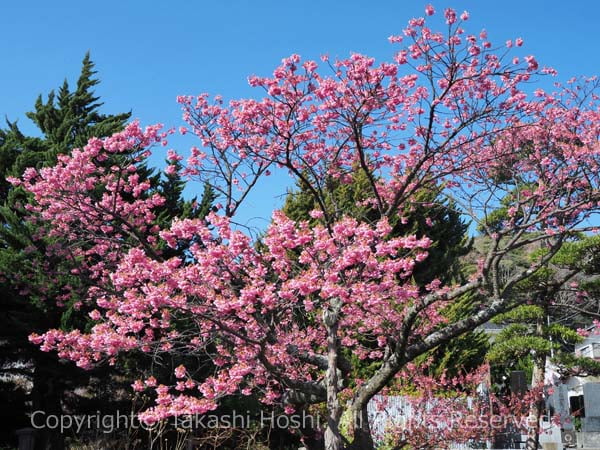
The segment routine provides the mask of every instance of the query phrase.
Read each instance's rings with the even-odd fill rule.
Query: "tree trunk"
[[[534,420],[533,426],[529,425],[527,442],[526,447],[529,450],[537,450],[539,447],[540,421],[544,400],[542,395],[540,392],[540,397],[536,399],[530,410],[530,417]],[[546,355],[544,354],[534,359],[534,364],[532,378],[532,389],[535,389],[544,383],[545,375]],[[536,332],[538,336],[544,336],[544,329],[543,318],[537,321],[536,328]]]
[[[311,434],[311,435],[303,437],[302,442],[303,446],[308,450],[324,450],[325,448],[324,440],[322,435]]]
[[[344,450],[344,443],[339,428],[340,419],[342,414],[342,410],[338,396],[339,387],[338,368],[338,337],[339,313],[341,306],[341,301],[332,301],[331,308],[324,311],[323,316],[324,321],[327,331],[327,369],[325,378],[327,394],[327,427],[324,434],[325,450]]]
[[[369,450],[374,449],[374,445],[368,420],[367,405],[360,409],[358,408],[352,408],[353,441],[349,448],[351,450]]]
[[[543,403],[544,399],[540,393],[540,397],[536,399],[530,410],[530,416],[533,420],[533,424],[529,424],[528,435],[526,447],[527,450],[537,450],[540,445],[539,441],[540,431],[540,420],[543,407]],[[532,380],[532,388],[535,388],[544,382],[545,366],[545,362],[546,358],[544,357],[539,360],[534,366]]]

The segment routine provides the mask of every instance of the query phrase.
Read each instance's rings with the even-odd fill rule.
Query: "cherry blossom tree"
[[[19,182],[34,195],[30,218],[46,225],[47,232],[58,240],[53,250],[78,261],[90,282],[87,298],[96,324],[89,332],[52,330],[30,339],[85,368],[130,351],[210,356],[216,368],[213,376],[197,380],[191,367],[177,367],[175,385],[165,385],[152,378],[135,382],[135,390],[155,389],[157,403],[141,415],[150,424],[172,416],[210,412],[225,395],[257,393],[265,404],[282,404],[288,412],[308,404],[325,404],[327,412],[324,446],[329,449],[374,447],[367,417],[367,403],[395,380],[414,359],[528,300],[535,292],[516,289],[547,264],[556,252],[577,233],[597,231],[589,219],[599,210],[599,114],[594,80],[574,80],[550,92],[530,87],[542,77],[555,75],[553,69],[541,68],[533,56],[521,53],[521,38],[494,47],[484,30],[474,36],[463,30],[469,14],[443,11],[444,33],[428,27],[435,18],[412,18],[401,35],[389,38],[399,48],[388,63],[357,54],[342,60],[303,61],[297,54],[283,60],[271,77],[249,77],[250,85],[266,92],[262,99],[212,100],[206,95],[179,97],[186,123],[181,132],[196,135],[199,142],[185,162],[176,152],[169,152],[170,161],[184,163],[183,174],[211,186],[221,197],[220,207],[205,219],[175,220],[163,229],[146,225],[153,220],[152,210],[164,200],[158,195],[144,196],[148,187],[135,173],[151,147],[167,138],[157,125],[144,130],[135,122],[108,139],[92,139],[85,147],[60,158],[56,167],[28,171]],[[425,234],[390,237],[391,225],[418,205],[424,192],[451,202],[461,214],[478,224],[492,244],[470,279],[458,285],[444,285],[438,280],[419,286],[411,275],[418,264],[426,264],[431,241]],[[285,171],[315,197],[314,221],[293,221],[277,210],[259,243],[235,224],[236,215],[257,182],[275,171]],[[378,218],[349,217],[328,202],[328,179],[349,183],[357,170],[369,179],[364,203]],[[537,241],[547,248],[529,266],[503,277],[503,262],[514,252]],[[449,321],[441,310],[470,291],[485,297],[466,318]],[[351,354],[376,364],[367,379],[352,379]],[[352,417],[351,438],[342,437],[339,423],[344,412]],[[110,154],[138,155],[108,168],[101,164]],[[165,243],[172,248],[185,248],[184,256],[167,257],[161,250]],[[505,210],[505,219],[497,221],[497,210]],[[430,5],[425,15],[435,15]]]

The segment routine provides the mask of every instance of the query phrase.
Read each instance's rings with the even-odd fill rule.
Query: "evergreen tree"
[[[564,280],[576,275],[592,271],[596,269],[598,239],[594,237],[576,236],[574,240],[565,244],[549,263],[533,277],[519,284],[514,295],[530,295],[530,301],[494,318],[493,322],[504,326],[491,345],[487,358],[494,367],[493,373],[496,379],[510,370],[524,370],[529,377],[532,387],[539,387],[545,383],[548,362],[560,373],[564,380],[573,375],[583,376],[600,375],[600,363],[591,358],[574,354],[574,345],[581,342],[583,338],[572,325],[573,319],[563,320],[568,316],[574,316],[572,304],[560,304],[556,300],[564,289]],[[538,419],[535,426],[530,429],[529,439],[536,447],[539,442],[539,421],[543,408],[543,398],[541,397],[531,407],[531,413]],[[530,252],[529,257],[534,258],[548,251],[543,246]],[[579,312],[580,320],[586,311],[582,308]]]
[[[591,359],[574,356],[573,351],[575,345],[583,340],[577,332],[577,328],[585,328],[591,323],[596,314],[597,300],[595,296],[598,283],[598,247],[600,243],[597,237],[576,236],[569,242],[565,243],[561,249],[550,261],[548,265],[526,282],[519,283],[513,295],[529,295],[529,302],[495,318],[492,322],[505,325],[495,339],[487,357],[492,363],[513,370],[517,364],[528,371],[535,385],[535,371],[542,372],[549,359],[565,377],[575,374],[600,375],[600,365]],[[548,251],[543,245],[539,248],[530,249],[524,257],[534,259]],[[557,279],[566,277],[574,281],[574,286],[570,288]],[[581,298],[581,292],[585,292],[586,299]]]
[[[33,111],[27,114],[40,131],[40,136],[35,137],[23,135],[16,122],[8,122],[6,129],[0,131],[0,222],[0,265],[2,297],[0,312],[0,376],[24,383],[10,383],[0,386],[0,401],[17,398],[16,388],[19,398],[31,400],[31,411],[41,410],[49,414],[61,414],[66,407],[71,412],[111,412],[110,408],[119,408],[123,411],[130,409],[129,399],[119,399],[115,394],[121,386],[129,385],[132,378],[120,376],[134,370],[141,371],[151,363],[147,358],[131,358],[121,361],[116,368],[101,368],[87,373],[59,360],[56,355],[42,352],[28,341],[29,334],[53,328],[70,329],[77,327],[89,328],[91,322],[87,314],[89,310],[82,301],[87,285],[70,272],[78,269],[75,261],[55,257],[45,250],[54,243],[37,225],[24,219],[26,212],[22,207],[28,200],[21,188],[11,186],[7,177],[20,177],[28,167],[39,168],[55,164],[58,156],[85,145],[90,137],[106,137],[123,129],[131,114],[104,115],[100,111],[101,103],[92,90],[99,83],[90,56],[86,53],[75,89],[71,91],[66,80],[56,94],[50,91],[45,102],[39,95]],[[148,195],[158,191],[165,199],[165,203],[155,211],[157,224],[165,224],[174,217],[202,217],[207,214],[215,195],[210,188],[206,188],[200,201],[183,199],[184,182],[177,172],[163,176],[138,162],[136,172],[152,186]],[[30,425],[23,402],[19,409],[5,412],[17,420],[2,420],[8,430]],[[42,444],[58,450],[64,446],[63,436],[48,431],[41,436]],[[80,291],[82,296],[72,296],[66,304],[62,304],[63,294]],[[73,395],[77,387],[87,389],[88,398]],[[106,165],[120,164],[124,161],[107,159]],[[4,442],[11,439],[7,433]]]
[[[0,200],[3,205],[0,209],[0,264],[2,297],[0,323],[0,369],[4,377],[18,375],[23,382],[19,386],[23,387],[30,383],[31,389],[20,389],[23,394],[28,391],[32,411],[42,410],[49,414],[60,414],[62,410],[61,400],[66,389],[86,382],[89,378],[71,365],[62,363],[54,356],[42,352],[28,342],[28,334],[53,327],[64,327],[71,321],[80,324],[87,319],[81,314],[74,314],[77,302],[72,302],[63,309],[56,305],[61,289],[76,280],[68,275],[68,270],[57,280],[49,277],[50,269],[65,266],[65,261],[52,261],[45,258],[45,245],[51,245],[51,240],[35,239],[40,230],[36,225],[23,221],[26,197],[22,190],[8,183],[7,177],[20,177],[27,167],[38,168],[54,164],[58,155],[85,144],[91,136],[104,137],[122,129],[131,114],[103,115],[99,110],[102,104],[92,90],[98,83],[90,56],[86,53],[75,89],[71,91],[66,79],[56,95],[52,90],[44,103],[41,94],[35,103],[34,110],[26,114],[40,131],[40,136],[25,136],[16,123],[8,121],[6,129],[0,131]],[[40,438],[53,448],[62,448],[64,439],[59,434],[47,432]],[[27,425],[22,404],[21,411],[10,411],[11,415],[18,417],[21,426]],[[11,392],[3,391],[0,395],[11,396]],[[15,389],[14,385],[8,384],[6,389]]]
[[[37,167],[52,165],[56,160],[57,155],[85,145],[90,137],[102,137],[109,136],[115,132],[121,130],[132,114],[126,113],[111,115],[102,114],[99,110],[103,104],[94,93],[93,89],[100,81],[93,76],[97,73],[94,69],[94,65],[88,52],[83,59],[81,72],[76,84],[75,90],[71,91],[66,79],[56,94],[53,90],[49,93],[45,103],[41,95],[37,98],[33,111],[25,115],[34,123],[41,133],[42,137],[32,137],[24,136],[20,131],[16,123],[9,123],[9,129],[14,141],[8,150],[17,151],[16,161],[12,166],[9,175],[18,176],[28,167]]]

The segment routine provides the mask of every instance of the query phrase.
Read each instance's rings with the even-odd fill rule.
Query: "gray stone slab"
[[[582,423],[582,431],[586,434],[592,434],[596,433],[600,434],[600,417],[584,417]]]
[[[593,417],[600,417],[600,383],[587,383],[583,385],[584,405],[586,418]]]
[[[565,384],[561,384],[554,387],[554,393],[548,397],[548,403],[553,409],[553,414],[560,417],[561,428],[565,430],[573,430],[573,420],[570,414],[568,391],[568,386]]]
[[[582,438],[581,443],[583,447],[589,448],[593,448],[600,449],[600,432],[584,432],[578,434],[578,445],[580,436]]]

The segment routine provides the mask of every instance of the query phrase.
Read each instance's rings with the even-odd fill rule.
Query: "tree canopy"
[[[430,27],[435,11],[427,7],[428,18],[411,19],[401,35],[389,38],[399,48],[388,61],[376,64],[374,59],[360,54],[321,64],[293,55],[283,60],[270,77],[251,76],[248,82],[265,96],[224,102],[205,94],[179,97],[188,131],[199,139],[186,161],[170,169],[212,188],[220,203],[204,218],[175,218],[157,223],[157,212],[167,198],[139,173],[152,148],[169,137],[158,124],[143,128],[136,121],[107,138],[92,138],[84,146],[60,157],[54,166],[30,170],[9,180],[32,196],[27,216],[54,241],[49,253],[77,263],[88,284],[83,300],[95,324],[88,329],[52,329],[31,336],[31,340],[86,369],[130,351],[210,357],[216,369],[210,377],[199,377],[185,364],[174,369],[175,383],[160,383],[153,377],[136,380],[134,390],[155,392],[157,402],[140,416],[149,423],[184,414],[212,412],[227,395],[257,393],[265,404],[279,404],[289,412],[299,405],[322,404],[326,410],[325,447],[330,450],[346,448],[369,449],[374,445],[366,414],[368,402],[387,387],[422,355],[535,298],[543,288],[533,283],[565,245],[581,233],[595,233],[598,229],[587,221],[600,207],[599,113],[595,80],[575,80],[553,92],[529,89],[537,77],[554,75],[553,69],[541,68],[534,57],[522,53],[520,40],[508,42],[506,49],[493,46],[484,30],[475,36],[464,31],[469,14],[445,9],[441,33]],[[278,170],[287,172],[306,194],[301,200],[311,219],[295,216],[294,208],[275,212],[260,244],[233,223],[255,183]],[[458,246],[433,233],[442,216],[456,214],[477,224],[488,241],[487,248],[468,277],[443,276],[435,265]],[[507,276],[502,263],[534,243],[545,248]],[[376,363],[376,369],[363,379],[352,378],[357,364]],[[450,306],[472,293],[478,300],[465,302],[460,315],[445,314]],[[340,425],[343,414],[352,418],[351,438],[342,437]],[[559,271],[552,283],[565,284],[574,275]],[[349,187],[355,180],[365,187],[359,194]],[[174,163],[185,159],[172,151],[167,158]],[[356,354],[360,362],[349,360],[346,354]],[[419,225],[409,226],[412,213]],[[168,254],[165,248],[186,250]],[[348,216],[348,209],[365,213]]]

